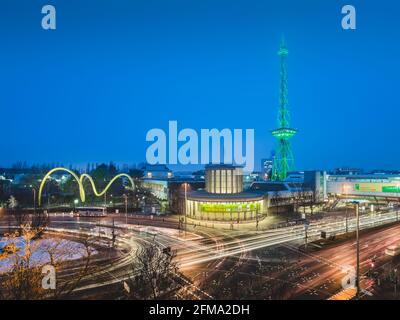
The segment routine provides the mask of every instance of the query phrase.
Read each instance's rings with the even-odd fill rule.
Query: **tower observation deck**
[[[280,92],[279,103],[280,103],[278,115],[278,129],[272,130],[272,134],[278,141],[278,146],[272,169],[272,180],[279,181],[283,181],[287,176],[288,172],[294,169],[294,159],[290,144],[290,139],[297,133],[296,129],[290,127],[290,116],[288,108],[288,99],[287,76],[286,58],[288,54],[288,50],[284,41],[282,40],[278,54],[280,57]]]

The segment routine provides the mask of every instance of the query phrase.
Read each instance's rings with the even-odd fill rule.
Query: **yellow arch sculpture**
[[[132,179],[128,174],[122,173],[114,176],[104,189],[102,192],[98,192],[94,182],[91,176],[85,173],[80,176],[80,177],[70,170],[65,168],[55,168],[46,173],[42,181],[39,188],[38,197],[38,201],[39,207],[41,204],[41,200],[43,188],[48,178],[55,172],[60,171],[64,171],[72,175],[78,184],[81,202],[85,202],[85,192],[83,184],[85,178],[89,180],[93,190],[94,194],[99,197],[105,194],[110,187],[118,178],[125,177],[130,181],[132,188],[135,188],[135,185]]]

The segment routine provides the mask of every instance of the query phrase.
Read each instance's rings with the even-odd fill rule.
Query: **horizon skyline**
[[[62,167],[75,169],[83,172],[86,170],[88,165],[108,165],[111,163],[116,166],[118,170],[122,170],[124,166],[128,166],[128,169],[140,169],[139,166],[147,164],[146,161],[134,162],[114,161],[110,160],[108,161],[94,161],[78,163],[49,162],[35,163],[30,163],[27,161],[18,161],[10,165],[6,166],[0,164],[0,169],[12,169],[15,165],[24,163],[25,167],[23,168],[30,168],[36,166],[51,165],[49,166],[58,165]],[[325,168],[303,169],[299,168],[290,172],[319,171],[331,172],[340,169],[353,169],[360,170],[367,173],[374,171],[400,171],[400,168],[391,168],[387,169],[376,167],[367,168],[351,166],[335,166],[337,167]],[[186,165],[173,165],[165,164],[172,172],[194,172],[200,170],[204,170],[208,164]],[[261,166],[260,164],[262,159],[259,161],[255,161],[255,167],[252,173],[261,172]],[[230,163],[224,163],[220,163],[230,165]],[[154,164],[157,165],[165,165],[163,164]]]

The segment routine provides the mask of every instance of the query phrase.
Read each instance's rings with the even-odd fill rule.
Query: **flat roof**
[[[256,181],[251,184],[251,190],[268,192],[271,191],[288,191],[287,182],[279,182],[261,181]]]
[[[368,179],[400,179],[400,175],[398,174],[373,174],[353,175],[333,175],[329,174],[328,177],[329,178],[341,178],[349,180]]]
[[[206,171],[207,170],[222,169],[234,169],[243,168],[243,166],[230,164],[209,164],[205,166]]]

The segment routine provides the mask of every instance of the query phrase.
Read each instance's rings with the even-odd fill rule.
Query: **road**
[[[213,298],[201,289],[202,284],[208,282],[220,273],[246,273],[253,263],[269,264],[273,259],[263,253],[269,248],[280,248],[288,258],[280,269],[271,269],[264,276],[272,280],[283,281],[291,287],[284,298],[312,298],[325,299],[340,289],[341,280],[346,274],[342,272],[350,265],[354,265],[354,243],[350,242],[334,248],[322,250],[318,254],[298,252],[298,245],[304,241],[305,229],[303,225],[268,230],[260,232],[240,232],[189,226],[187,232],[176,229],[178,224],[176,219],[149,218],[120,215],[98,219],[73,217],[67,214],[51,214],[51,228],[56,231],[83,232],[109,237],[113,223],[117,230],[117,241],[124,249],[129,248],[118,260],[109,265],[105,263],[98,273],[91,275],[78,290],[89,290],[120,282],[131,275],[129,267],[138,247],[154,240],[160,248],[169,247],[177,252],[177,261],[183,273],[194,280],[194,284],[189,286],[193,296],[200,299]],[[383,231],[363,239],[362,256],[362,269],[364,273],[369,257],[376,255],[383,261],[382,250],[391,243],[399,240],[400,230],[396,227],[390,227],[387,232]],[[344,219],[334,219],[330,218],[311,222],[307,232],[309,240],[319,238],[322,230],[330,235],[343,233],[345,229]],[[360,225],[363,229],[396,221],[398,215],[395,211],[380,214],[361,216]],[[355,229],[355,219],[351,218],[348,224],[350,231]],[[366,289],[372,286],[368,283],[364,283]]]
[[[305,253],[298,250],[298,247],[291,244],[284,244],[282,248],[293,252],[286,255],[289,257],[299,257],[294,261],[287,263],[285,267],[273,275],[276,279],[289,282],[291,287],[287,293],[286,298],[307,299],[326,299],[342,289],[342,279],[348,279],[349,271],[356,266],[356,244],[354,239],[353,239],[326,249],[323,249],[313,253]],[[395,225],[376,231],[372,231],[362,235],[360,238],[360,260],[361,288],[368,291],[362,293],[361,296],[368,294],[374,295],[374,290],[375,280],[366,275],[371,271],[379,271],[384,266],[391,263],[392,258],[384,254],[386,248],[390,245],[400,242],[400,225]]]

